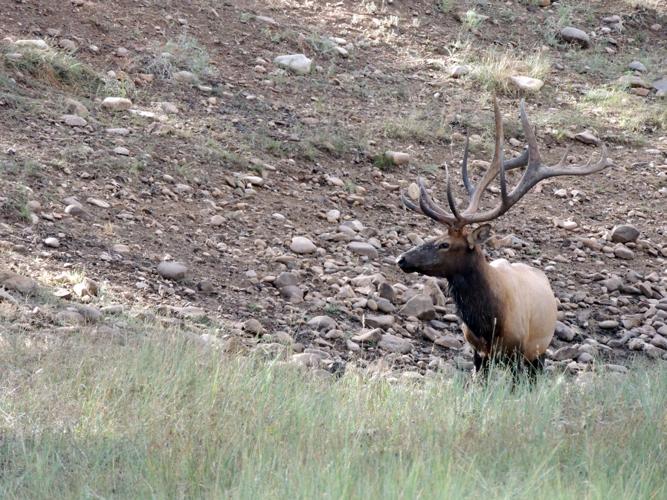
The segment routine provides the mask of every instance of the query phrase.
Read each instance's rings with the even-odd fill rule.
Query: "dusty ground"
[[[403,302],[423,289],[426,279],[402,274],[393,263],[398,254],[439,230],[432,222],[402,209],[398,194],[421,174],[435,186],[435,197],[443,200],[444,163],[459,164],[466,129],[471,135],[476,179],[492,155],[491,94],[497,90],[506,126],[505,155],[520,153],[523,138],[517,117],[519,93],[504,84],[494,61],[511,62],[514,72],[537,71],[546,84],[538,93],[525,95],[545,159],[555,164],[570,145],[570,162],[583,162],[598,149],[574,140],[574,135],[588,129],[609,146],[613,167],[593,176],[546,181],[494,225],[499,236],[516,235],[513,245],[489,249],[490,256],[528,262],[547,271],[561,304],[561,318],[566,326],[551,348],[553,365],[585,370],[592,360],[619,363],[632,353],[667,359],[667,173],[667,103],[649,84],[667,74],[667,11],[656,2],[560,2],[544,9],[531,2],[263,2],[165,1],[62,2],[4,0],[0,24],[3,41],[0,71],[0,172],[4,187],[0,236],[5,268],[39,282],[41,292],[31,297],[9,290],[18,303],[2,302],[6,332],[52,341],[81,326],[99,335],[127,335],[135,318],[178,324],[208,342],[247,347],[311,354],[293,359],[333,369],[351,361],[365,366],[371,360],[419,371],[470,364],[470,349],[463,347],[450,300],[440,306],[435,323],[410,320],[399,312]],[[405,340],[379,347],[350,341],[375,313],[378,284],[385,279],[397,294],[390,333]],[[609,231],[618,224],[631,224],[641,231],[629,261],[616,257]],[[276,67],[274,57],[299,52],[313,59],[313,72],[299,77]],[[634,59],[645,63],[646,97],[618,82]],[[561,42],[555,34],[569,24],[594,34],[587,50]],[[45,39],[51,57],[16,56],[15,39]],[[161,260],[181,261],[189,269],[183,281],[164,280],[156,271]],[[68,98],[85,105],[85,126],[68,126],[61,116],[72,113]],[[377,247],[378,257],[362,258],[346,249],[350,240],[369,241]],[[133,109],[113,113],[100,107],[103,97],[130,97]],[[308,236],[319,249],[302,256],[289,250],[294,236]],[[299,284],[291,301],[273,283],[283,271]],[[381,158],[386,150],[409,152],[409,165],[392,166]],[[83,216],[64,212],[72,196],[83,205]],[[449,77],[451,66],[468,65],[473,71],[457,79]],[[172,77],[178,70],[189,70],[198,82],[178,82]],[[320,328],[306,321],[324,315],[335,320]],[[76,293],[85,277],[100,288]],[[447,336],[449,348],[434,344],[430,338]],[[341,212],[339,223],[326,218],[333,208]],[[559,221],[575,221],[575,229],[558,228]],[[50,236],[60,240],[56,248],[43,244]],[[617,14],[622,24],[602,20]],[[337,45],[350,51],[346,58],[338,53]],[[608,285],[617,276],[621,287]]]

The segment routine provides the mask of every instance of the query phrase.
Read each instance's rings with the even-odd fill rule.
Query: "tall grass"
[[[349,373],[339,379],[323,379],[282,363],[268,364],[246,358],[227,358],[209,350],[205,352],[163,333],[133,346],[104,345],[70,342],[69,346],[35,353],[16,341],[6,341],[0,355],[0,498],[616,498],[665,498],[667,494],[667,369],[663,366],[645,370],[639,367],[630,376],[595,376],[585,385],[558,377],[541,379],[533,390],[522,385],[512,393],[505,382],[468,386],[459,379],[434,379],[418,383],[392,383]]]

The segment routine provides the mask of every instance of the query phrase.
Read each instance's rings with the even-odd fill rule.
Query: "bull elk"
[[[405,272],[415,272],[430,276],[446,278],[463,324],[464,337],[473,348],[475,372],[485,371],[490,358],[517,359],[533,374],[543,369],[545,352],[553,337],[557,316],[557,302],[546,275],[541,271],[522,263],[509,263],[505,258],[488,262],[481,247],[491,237],[491,227],[486,223],[471,229],[470,224],[491,222],[505,213],[514,205],[535,185],[546,178],[565,175],[586,175],[600,171],[609,165],[606,147],[602,144],[600,161],[577,165],[566,165],[567,151],[558,165],[548,166],[542,163],[535,135],[526,114],[524,99],[520,103],[520,117],[527,145],[522,155],[506,162],[503,157],[503,125],[497,102],[494,98],[495,130],[495,147],[492,163],[476,187],[472,183],[467,172],[468,144],[466,140],[462,163],[462,180],[469,197],[469,205],[463,210],[456,205],[448,170],[446,193],[450,213],[438,206],[428,194],[422,179],[418,179],[420,193],[418,206],[403,194],[401,199],[407,208],[424,214],[445,226],[448,231],[445,235],[416,247],[399,256],[397,264]],[[501,199],[496,207],[485,211],[479,211],[480,200],[487,187],[498,175]],[[517,185],[509,191],[505,171],[525,166],[526,170]]]

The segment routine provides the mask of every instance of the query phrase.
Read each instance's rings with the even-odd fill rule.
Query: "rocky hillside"
[[[518,98],[525,97],[545,161],[579,163],[598,156],[600,142],[608,146],[613,166],[594,176],[546,180],[498,222],[489,255],[531,264],[547,272],[560,302],[560,321],[549,355],[549,368],[577,372],[602,363],[619,372],[630,355],[667,360],[667,9],[658,1],[376,1],[304,2],[294,1],[67,1],[28,0],[3,3],[0,51],[0,249],[0,313],[3,343],[20,338],[43,349],[76,331],[125,342],[147,325],[174,326],[199,343],[234,351],[256,350],[330,372],[353,366],[416,377],[438,370],[470,369],[471,357],[444,282],[399,272],[395,256],[443,229],[403,208],[398,195],[422,175],[443,201],[445,164],[459,165],[467,132],[470,136],[473,178],[478,179],[489,165],[493,138],[491,98],[497,94],[503,112],[507,157],[520,154],[525,142],[518,119]],[[499,189],[492,187],[485,202],[490,207]]]

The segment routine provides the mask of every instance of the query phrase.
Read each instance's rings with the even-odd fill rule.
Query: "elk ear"
[[[488,241],[492,235],[491,226],[488,224],[483,224],[477,228],[467,235],[467,240],[469,248],[472,249],[477,245],[481,245]]]

